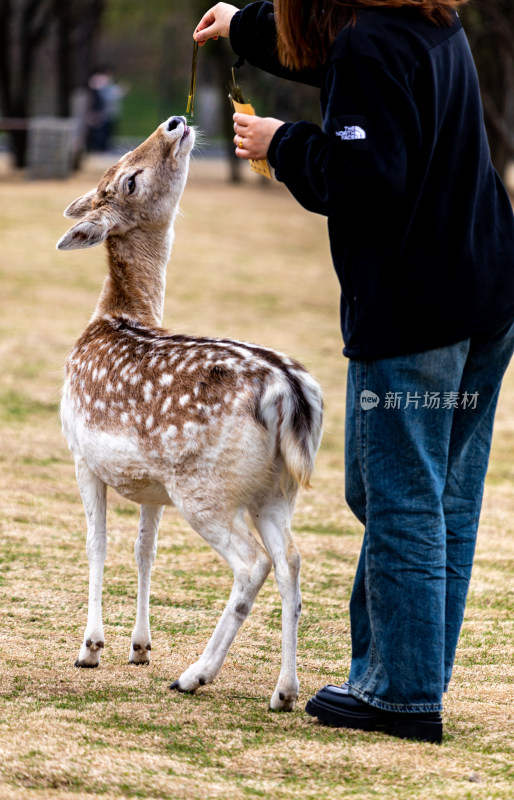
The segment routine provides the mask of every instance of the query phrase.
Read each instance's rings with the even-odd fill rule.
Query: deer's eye
[[[126,190],[129,195],[133,193],[135,191],[136,185],[136,181],[135,176],[133,176],[128,179],[126,186]]]

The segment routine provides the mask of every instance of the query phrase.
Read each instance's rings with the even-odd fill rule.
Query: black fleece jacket
[[[297,74],[280,66],[276,52],[276,32],[272,2],[254,2],[234,15],[229,36],[234,51],[254,65],[271,73],[320,87],[323,128],[309,122],[285,123],[275,134],[267,154],[277,176],[305,208],[327,216],[333,261],[341,286],[341,320],[345,356],[363,360],[397,356],[452,344],[514,317],[514,217],[508,195],[492,165],[484,125],[477,76],[468,43],[457,14],[451,26],[441,28],[429,22],[415,9],[366,9],[358,12],[357,23],[339,32],[321,69]]]

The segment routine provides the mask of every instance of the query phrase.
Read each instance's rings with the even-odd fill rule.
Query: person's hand
[[[209,38],[218,39],[219,36],[225,37],[229,37],[230,25],[233,16],[239,9],[232,5],[225,3],[218,3],[209,10],[201,19],[194,32],[193,37],[199,46],[203,46]]]
[[[260,160],[266,158],[270,143],[277,129],[283,125],[283,121],[270,117],[266,118],[240,113],[233,114],[234,124],[234,129],[236,133],[233,141],[236,146],[236,155],[240,158]]]

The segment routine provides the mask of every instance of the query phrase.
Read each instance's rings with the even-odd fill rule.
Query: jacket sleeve
[[[351,218],[358,207],[363,215],[369,210],[380,212],[380,203],[400,203],[406,197],[408,150],[420,142],[420,131],[417,111],[410,93],[372,58],[338,58],[328,66],[323,91],[326,109],[322,129],[309,122],[286,123],[276,131],[267,154],[278,180],[284,182],[296,199],[307,209],[327,216],[340,215],[344,218]]]
[[[254,2],[246,6],[235,14],[232,19],[230,29],[230,43],[235,53],[252,65],[279,77],[307,84],[319,88],[321,84],[321,68],[296,72],[282,66],[278,58],[277,45],[277,35],[273,3],[269,2]]]

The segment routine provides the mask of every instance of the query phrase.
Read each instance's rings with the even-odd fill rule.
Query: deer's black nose
[[[183,118],[179,116],[173,116],[168,122],[167,126],[167,130],[170,132],[174,130],[178,127],[178,125],[185,122],[184,118]]]

